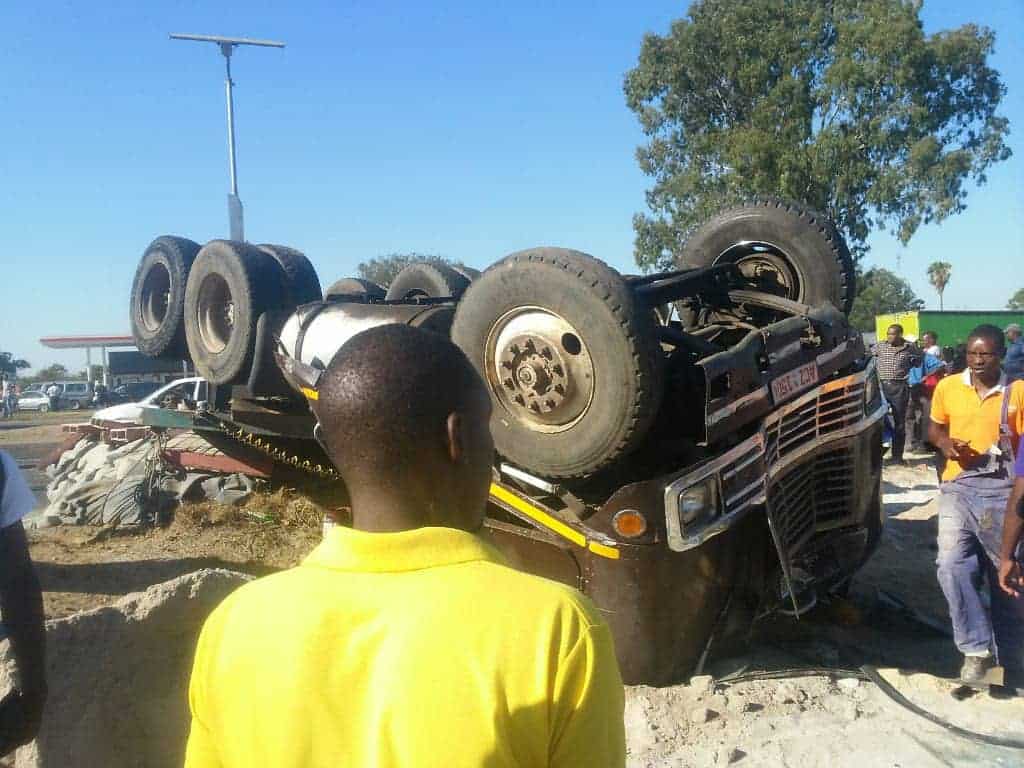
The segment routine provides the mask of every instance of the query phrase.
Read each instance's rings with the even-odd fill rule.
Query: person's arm
[[[47,695],[45,675],[45,625],[40,585],[30,557],[24,528],[19,521],[0,529],[0,609],[17,667],[20,684],[16,691],[0,703],[0,754],[5,754],[15,748],[33,740],[39,731],[43,708]]]
[[[941,452],[947,459],[958,461],[960,457],[959,453],[963,446],[959,441],[955,441],[950,438],[948,425],[931,420],[928,429],[928,442]]]
[[[583,629],[575,646],[560,663],[553,691],[553,727],[550,768],[565,768],[580,766],[599,768],[622,768],[625,764],[624,690],[609,628],[602,622]]]
[[[1000,552],[1000,564],[998,577],[999,585],[1004,592],[1017,598],[1024,588],[1020,564],[1016,558],[1016,552],[1024,530],[1024,476],[1018,476],[1016,480],[1010,497],[1005,515]],[[1024,439],[1021,446],[1024,447]]]

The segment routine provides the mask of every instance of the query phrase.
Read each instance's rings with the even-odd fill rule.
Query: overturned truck
[[[801,614],[824,592],[842,587],[873,550],[881,534],[881,423],[884,409],[873,364],[846,318],[854,290],[853,266],[846,246],[830,221],[795,204],[761,199],[723,211],[692,235],[679,258],[685,269],[627,277],[587,254],[560,248],[536,248],[511,254],[480,273],[427,263],[410,265],[386,288],[355,278],[340,279],[324,292],[306,256],[292,248],[217,240],[202,246],[180,237],[159,237],[145,250],[130,297],[132,329],[140,351],[153,356],[188,356],[211,385],[209,399],[189,412],[150,416],[162,423],[216,431],[264,448],[281,460],[329,477],[334,471],[312,438],[313,422],[305,399],[282,374],[280,352],[311,367],[324,366],[352,334],[384,323],[406,323],[448,335],[466,353],[488,386],[493,402],[492,430],[497,450],[486,527],[514,566],[575,586],[595,600],[612,629],[624,678],[631,683],[665,683],[690,673],[722,644],[747,632],[756,617],[777,609]]]

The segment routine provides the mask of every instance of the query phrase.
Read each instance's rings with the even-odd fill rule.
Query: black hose
[[[931,713],[909,700],[879,674],[875,668],[869,665],[863,665],[857,670],[822,667],[792,668],[768,671],[743,673],[724,677],[714,682],[728,686],[746,682],[816,676],[855,678],[873,683],[891,700],[913,713],[943,728],[953,734],[977,743],[1015,749],[1024,749],[1024,740],[982,734],[959,727]]]
[[[1024,749],[1024,740],[988,735],[961,728],[944,720],[915,704],[904,696],[879,674],[875,668],[865,664],[860,669],[864,676],[876,685],[885,694],[891,699],[913,713],[935,724],[956,735],[977,743],[1017,749]]]

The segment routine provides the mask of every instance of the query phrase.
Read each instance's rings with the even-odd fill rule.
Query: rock
[[[860,684],[860,680],[858,678],[850,677],[842,678],[837,681],[837,686],[845,691],[852,691],[858,688]]]
[[[187,689],[195,645],[202,623],[223,598],[253,577],[222,569],[204,569],[151,587],[144,592],[127,595],[115,604],[47,622],[47,672],[49,696],[39,738],[16,753],[15,768],[37,768],[53,766],[102,766],[120,768],[143,765],[158,768],[182,765],[189,724]],[[0,691],[11,685],[9,676],[0,671]]]
[[[717,717],[718,713],[710,708],[704,707],[700,707],[690,712],[690,720],[695,724],[704,724]]]
[[[694,694],[699,697],[709,696],[714,693],[714,688],[715,684],[714,679],[711,675],[699,675],[691,678],[689,682],[689,687]]]
[[[719,694],[715,694],[707,698],[707,706],[717,712],[724,712],[728,707],[729,701],[726,696]]]
[[[720,765],[729,765],[734,764],[746,757],[746,753],[735,747],[727,747],[719,750],[716,761]]]

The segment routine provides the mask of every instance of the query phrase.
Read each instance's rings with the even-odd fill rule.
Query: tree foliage
[[[0,352],[0,372],[6,373],[10,376],[15,375],[18,370],[31,367],[30,363],[24,359],[14,358],[13,354],[8,352]]]
[[[907,281],[890,271],[883,268],[874,268],[858,276],[858,291],[850,315],[851,325],[862,331],[873,331],[875,327],[874,319],[876,315],[919,310],[924,307],[924,302],[917,297]]]
[[[1024,288],[1022,288],[1017,290],[1015,294],[1008,300],[1006,309],[1024,311]]]
[[[927,268],[927,274],[929,281],[939,295],[940,311],[943,309],[943,299],[944,291],[951,277],[952,266],[949,262],[937,261],[930,264]]]
[[[422,254],[415,252],[408,253],[393,253],[373,258],[358,265],[357,270],[359,277],[376,283],[386,288],[403,268],[412,263],[421,262],[444,265],[459,268],[465,268],[464,263],[436,254]]]
[[[69,377],[67,368],[62,364],[58,363],[54,363],[50,365],[40,369],[31,377],[31,380],[39,382],[47,382],[55,380],[67,379]]]
[[[665,36],[646,35],[637,66],[626,75],[624,89],[628,106],[635,111],[650,142],[638,149],[638,164],[655,182],[645,196],[652,215],[634,215],[636,258],[641,267],[668,266],[690,230],[722,206],[755,195],[773,195],[802,201],[832,217],[857,257],[867,252],[866,239],[872,229],[890,229],[906,244],[922,223],[938,222],[966,208],[967,180],[982,184],[991,165],[1009,157],[1007,119],[996,113],[1006,89],[989,62],[995,32],[972,24],[926,36],[919,16],[920,2],[908,0],[696,0]]]

